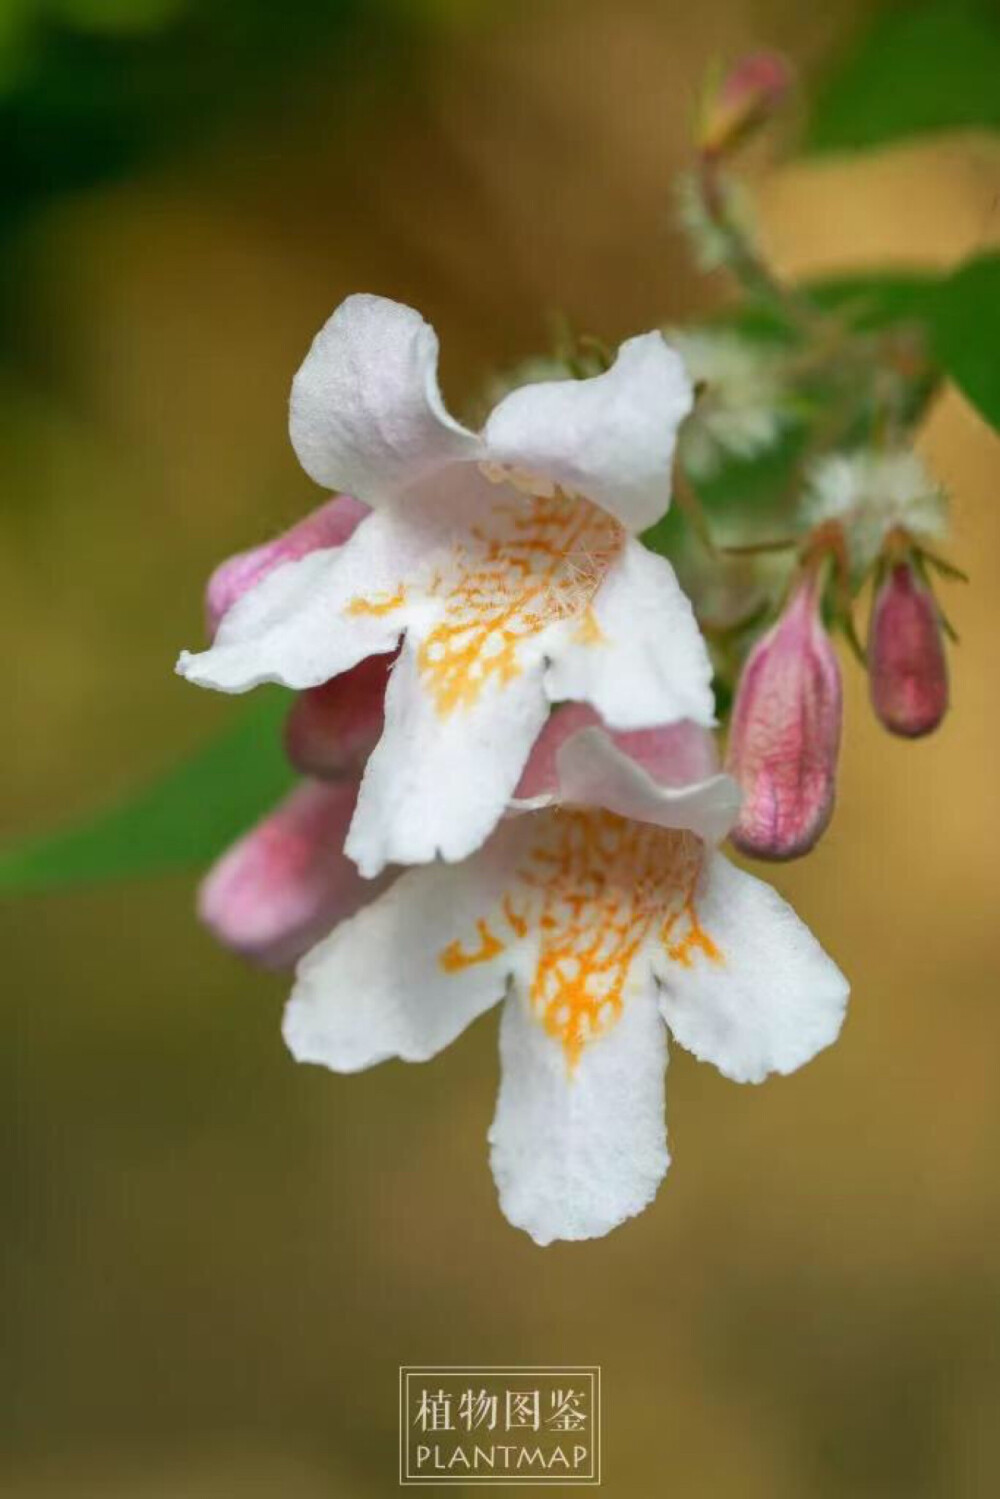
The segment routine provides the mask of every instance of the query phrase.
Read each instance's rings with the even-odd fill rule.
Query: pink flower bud
[[[280,564],[298,559],[317,549],[341,546],[368,513],[368,508],[350,496],[336,496],[319,507],[273,541],[230,557],[215,569],[206,587],[205,610],[209,637],[213,637],[223,616],[242,595]]]
[[[932,593],[919,578],[909,560],[893,564],[878,591],[873,608],[867,648],[870,696],[877,717],[890,732],[907,737],[918,737],[935,730],[947,710],[949,693],[947,666],[938,611]]]
[[[337,777],[361,767],[382,734],[385,694],[390,666],[395,658],[389,655],[377,655],[367,658],[345,673],[318,687],[302,692],[295,700],[286,722],[285,747],[289,759],[301,773],[321,778]]]
[[[734,148],[754,129],[775,113],[789,90],[792,79],[792,70],[787,60],[778,53],[759,51],[745,56],[732,67],[706,101],[702,114],[699,145],[705,155],[717,155]]]
[[[200,917],[220,942],[246,957],[271,968],[291,965],[340,920],[354,913],[372,895],[372,882],[363,880],[341,850],[356,800],[357,783],[324,784],[307,782],[295,788],[281,804],[223,854],[201,884],[198,904]]]
[[[815,575],[802,578],[779,622],[755,645],[743,669],[734,706],[726,766],[739,785],[744,799],[731,837],[736,846],[755,857],[774,860],[791,859],[810,851],[832,816],[842,716],[842,695],[839,663],[819,616],[819,588]]]

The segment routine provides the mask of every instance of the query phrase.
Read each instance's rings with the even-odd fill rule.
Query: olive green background
[[[608,1499],[992,1496],[1000,1485],[1000,1109],[996,891],[1000,446],[956,394],[945,395],[921,444],[955,501],[954,557],[973,577],[947,595],[963,644],[954,654],[954,711],[937,737],[914,746],[888,739],[871,721],[860,672],[846,660],[847,730],[838,814],[818,853],[774,878],[854,982],[841,1042],[794,1078],[740,1088],[676,1050],[667,1077],[673,1168],[652,1209],[602,1242],[539,1249],[500,1218],[484,1147],[497,1079],[494,1016],[432,1063],[341,1079],[291,1063],[277,1029],[286,980],[245,970],[195,925],[189,877],[7,902],[2,910],[3,1310],[0,1490],[16,1499],[312,1499],[395,1493],[398,1364],[602,1364]],[[441,331],[446,389],[458,402],[492,366],[539,346],[552,307],[611,339],[712,305],[670,227],[669,180],[682,161],[693,93],[709,60],[769,41],[814,65],[847,34],[858,8],[741,0],[540,0],[476,11],[454,5],[420,31],[361,25],[328,59],[317,50],[251,111],[221,108],[210,133],[115,180],[51,198],[6,248],[11,355],[0,369],[0,622],[6,661],[2,831],[12,836],[91,808],[200,744],[233,710],[172,676],[175,651],[200,639],[202,581],[221,555],[272,533],[319,498],[290,453],[284,417],[289,380],[315,329],[349,290],[376,290],[417,304]],[[762,229],[779,266],[801,275],[887,260],[948,265],[1000,238],[1000,149],[973,135],[861,157],[760,170]]]

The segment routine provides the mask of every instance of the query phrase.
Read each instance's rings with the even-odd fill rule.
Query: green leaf
[[[116,806],[77,825],[0,851],[0,891],[25,892],[195,868],[208,863],[227,843],[248,827],[288,789],[294,778],[282,749],[281,724],[288,707],[287,694],[261,693],[237,723],[195,755]]]
[[[823,311],[840,313],[848,318],[851,327],[859,331],[874,331],[893,323],[924,320],[928,316],[932,297],[942,279],[938,270],[896,272],[864,271],[829,278],[807,285],[805,291]]]
[[[1000,431],[1000,253],[991,253],[969,260],[940,285],[932,303],[932,343],[935,354],[961,391],[977,410],[996,430]]]
[[[852,52],[821,89],[806,140],[807,149],[818,152],[871,148],[919,134],[962,128],[1000,129],[1000,14],[993,0],[926,0],[923,4],[902,3],[883,12],[867,29]]]
[[[925,270],[890,270],[868,269],[801,283],[799,290],[819,311],[838,313],[857,331],[875,331],[894,323],[926,320],[932,313],[932,298],[943,279],[940,270],[929,268]],[[773,307],[747,301],[735,309],[727,309],[714,320],[714,326],[725,326],[749,339],[786,343],[798,337],[796,328],[780,316]]]

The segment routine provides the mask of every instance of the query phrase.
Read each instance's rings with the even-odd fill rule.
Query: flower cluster
[[[669,1164],[663,1111],[667,1035],[738,1082],[794,1070],[837,1037],[849,992],[843,976],[781,897],[718,851],[727,835],[747,855],[786,860],[811,850],[833,814],[842,712],[841,672],[829,631],[839,626],[866,661],[875,713],[892,732],[913,737],[937,726],[947,706],[946,664],[929,569],[955,574],[938,554],[946,503],[907,441],[933,383],[907,332],[872,337],[779,283],[758,251],[725,166],[734,149],[772,114],[790,81],[778,58],[748,58],[703,101],[695,169],[684,181],[684,219],[703,264],[726,268],[741,286],[750,315],[726,324],[632,337],[613,356],[594,338],[526,363],[521,384],[493,382],[499,400],[476,431],[451,417],[437,388],[437,337],[416,311],[375,296],[348,297],[317,336],[291,388],[291,441],[307,473],[335,496],[277,540],[225,562],[208,583],[209,649],[182,654],[177,670],[194,683],[232,693],[274,681],[294,690],[285,747],[302,780],[288,798],[221,858],[201,887],[201,916],[224,943],[263,963],[297,966],[283,1033],[295,1058],[347,1073],[391,1057],[420,1062],[441,1051],[484,1011],[500,1004],[501,1090],[488,1140],[503,1212],[538,1242],[599,1236],[649,1204]],[[784,462],[764,515],[785,533],[765,541],[748,497],[755,463]],[[867,651],[857,644],[851,609],[870,579],[874,598]],[[723,769],[713,731],[732,710]]]

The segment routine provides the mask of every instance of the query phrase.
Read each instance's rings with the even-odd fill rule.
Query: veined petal
[[[566,491],[583,494],[615,516],[629,531],[638,532],[654,524],[666,511],[670,503],[672,461],[678,427],[692,407],[693,391],[681,358],[656,331],[623,342],[613,367],[590,379],[536,383],[512,392],[493,410],[482,433],[491,460],[549,478]],[[342,480],[340,484],[365,497],[359,488]]]
[[[581,730],[563,744],[557,754],[559,801],[569,805],[601,807],[622,817],[667,828],[692,831],[705,842],[716,843],[724,838],[735,821],[740,805],[739,789],[729,776],[720,774],[690,785],[673,787],[658,783],[650,773],[600,728],[593,727]]]
[[[669,562],[630,537],[616,559],[610,564],[592,603],[594,630],[568,638],[555,655],[545,678],[551,700],[590,702],[610,727],[623,730],[640,729],[687,719],[706,726],[715,722],[711,663],[692,610]]]
[[[546,1031],[518,993],[510,996],[504,1008],[501,1026],[501,1085],[490,1137],[492,1166],[505,1216],[543,1246],[557,1239],[578,1240],[601,1236],[627,1218],[641,1212],[653,1198],[669,1164],[665,1133],[664,1074],[667,1059],[666,1036],[657,1008],[653,981],[648,971],[634,980],[619,1019],[607,1032],[586,1045],[574,1067],[569,1069],[562,1043]]]
[[[290,439],[303,467],[316,482],[352,493],[369,505],[381,506],[439,468],[456,461],[481,457],[481,443],[446,412],[437,383],[438,340],[434,331],[414,309],[374,295],[352,295],[345,300],[318,333],[293,383],[290,404]]]
[[[214,635],[222,618],[239,598],[283,562],[295,560],[313,551],[342,545],[368,513],[368,508],[348,495],[341,495],[330,499],[272,541],[237,554],[227,559],[214,570],[206,587],[205,608],[209,637]]]
[[[708,854],[696,898],[697,916],[718,950],[718,961],[682,963],[669,960],[664,949],[652,944],[654,967],[662,986],[660,1008],[673,1037],[702,1060],[714,1063],[724,1074],[738,1081],[759,1082],[770,1072],[789,1073],[836,1039],[842,1023],[849,990],[847,981],[795,913],[770,886],[734,867],[720,854]]]
[[[394,1056],[409,1061],[425,1061],[447,1046],[475,1019],[501,998],[518,957],[519,938],[494,915],[502,897],[506,872],[502,843],[459,867],[441,866],[411,871],[401,876],[384,896],[336,929],[302,961],[284,1019],[284,1039],[297,1060],[322,1064],[336,1071],[353,1072]],[[462,945],[468,933],[472,945]]]
[[[375,893],[341,851],[356,799],[357,782],[329,785],[307,782],[293,790],[279,806],[221,856],[202,883],[199,893],[199,916],[223,944],[263,965],[278,967],[293,963],[338,921],[350,915]]]
[[[473,700],[453,709],[436,695],[434,683],[428,684],[427,641],[416,640],[413,633],[407,639],[391,675],[385,703],[385,730],[368,761],[346,851],[365,875],[374,875],[387,863],[426,863],[440,854],[446,861],[461,860],[480,846],[499,820],[548,713],[540,659],[524,659],[511,679],[490,678]]]
[[[229,692],[242,692],[269,680],[300,689],[317,686],[354,666],[366,656],[393,651],[409,617],[410,602],[404,582],[420,553],[424,540],[420,527],[407,525],[396,513],[370,514],[341,547],[315,551],[277,567],[238,600],[222,619],[212,648],[199,654],[182,653],[176,670],[197,684]]]

